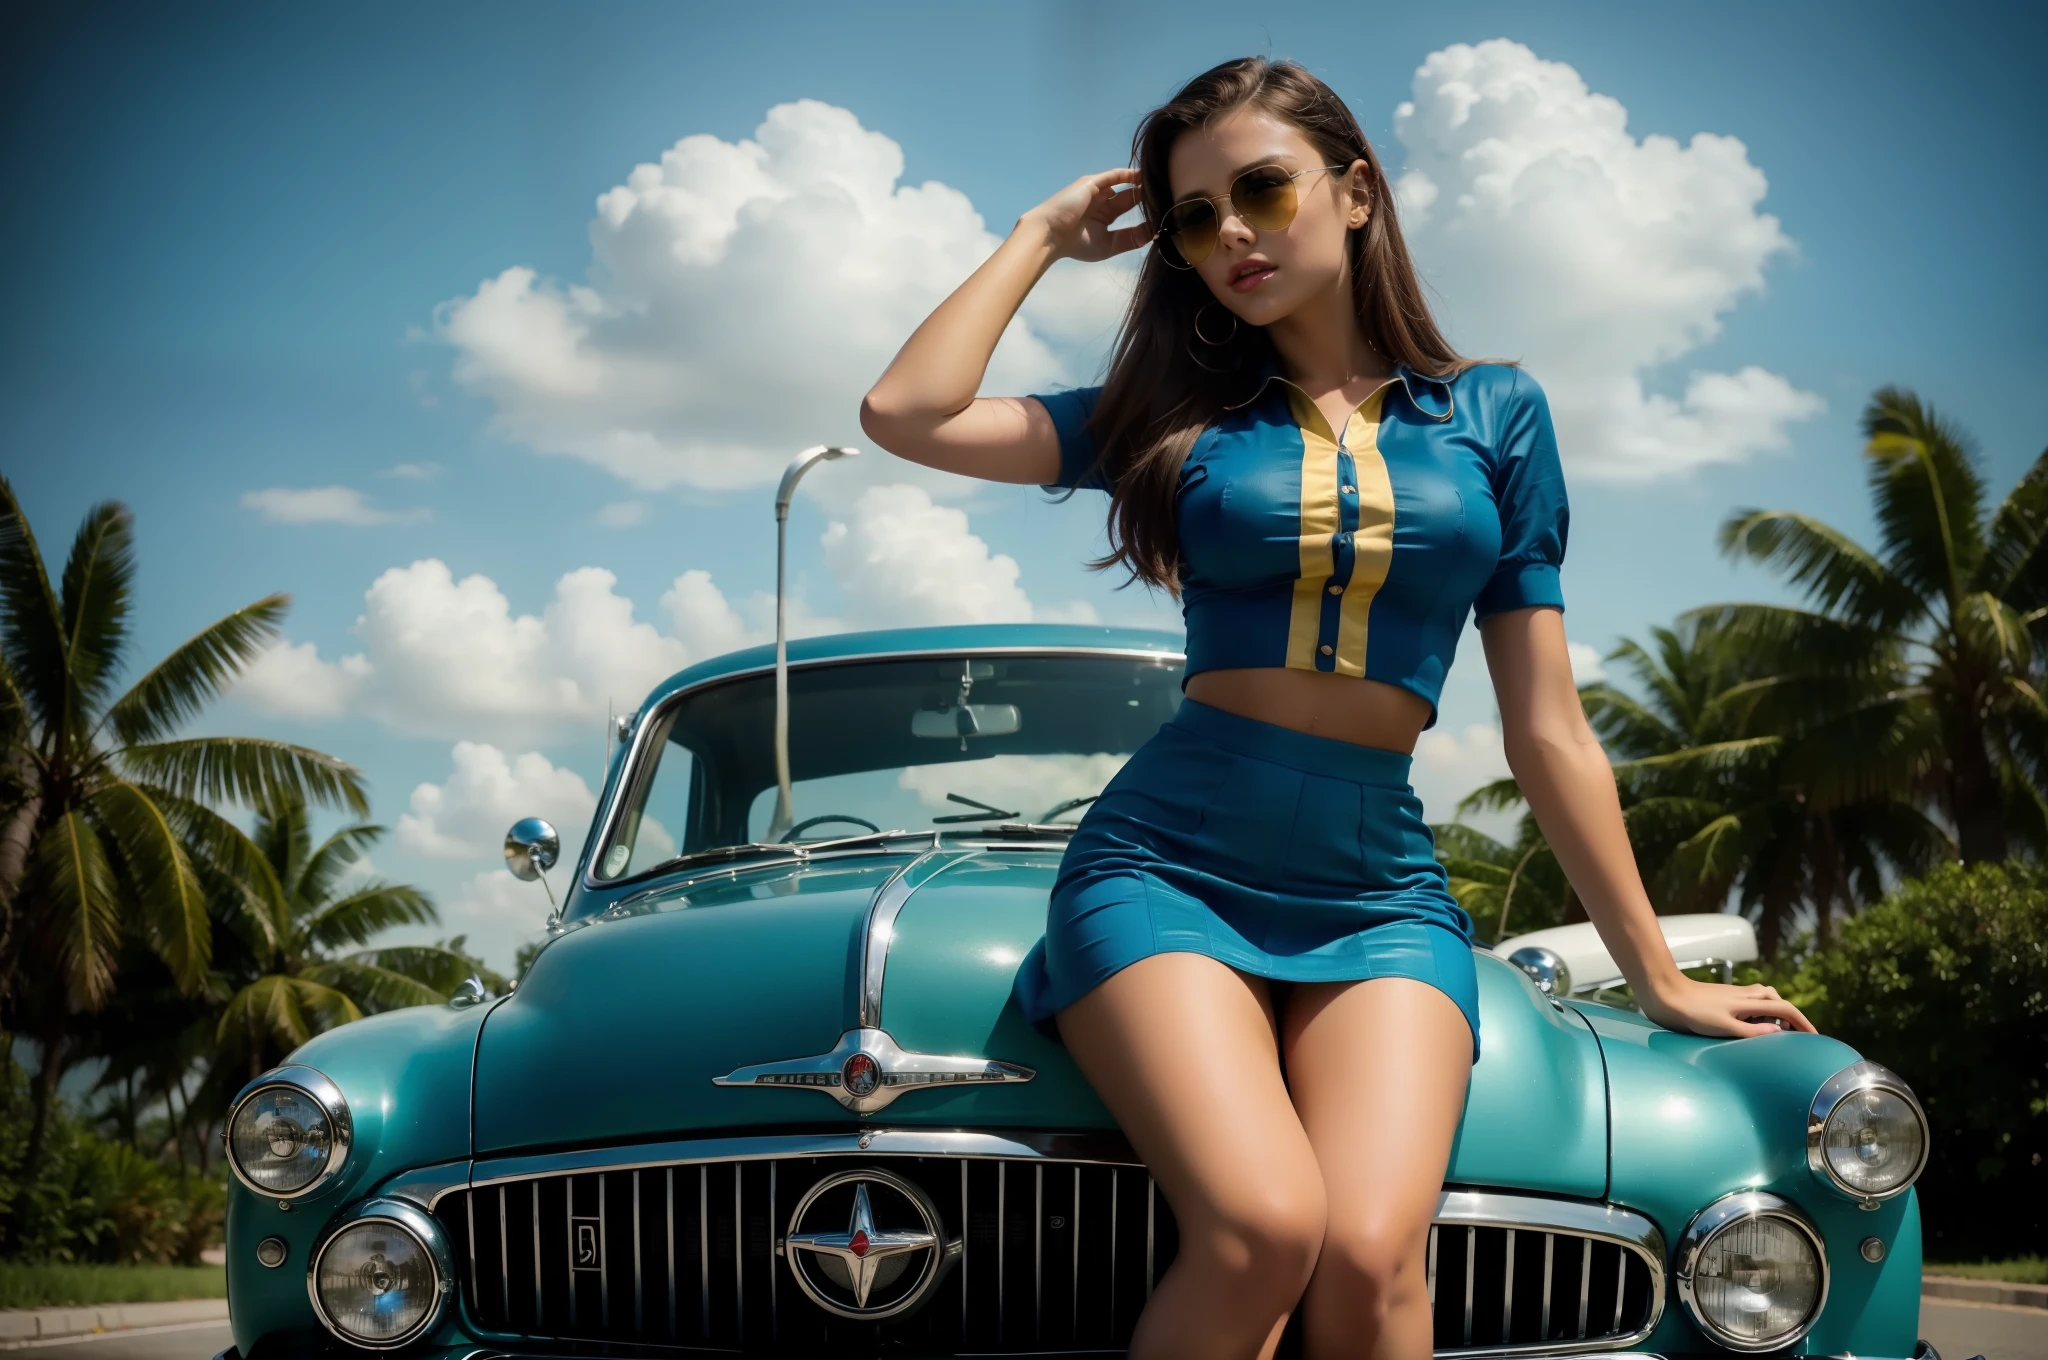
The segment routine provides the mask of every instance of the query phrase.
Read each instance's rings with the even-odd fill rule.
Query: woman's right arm
[[[1150,236],[1143,224],[1114,230],[1109,225],[1138,202],[1134,171],[1125,168],[1083,176],[1023,216],[1001,246],[918,327],[861,403],[862,430],[881,448],[919,464],[992,481],[1047,485],[1059,480],[1059,439],[1052,419],[1042,403],[1026,397],[975,397],[994,348],[1026,296],[1051,265],[1061,258],[1100,260],[1144,244]]]

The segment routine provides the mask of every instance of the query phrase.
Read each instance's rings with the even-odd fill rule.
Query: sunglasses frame
[[[1151,243],[1169,266],[1183,271],[1198,268],[1200,260],[1189,261],[1178,245],[1174,245],[1174,253],[1168,253],[1163,240],[1173,228],[1162,226],[1151,236]],[[1170,217],[1174,210],[1185,204],[1204,202],[1215,208],[1219,230],[1224,216],[1220,204],[1229,203],[1232,211],[1241,216],[1228,191],[1220,196],[1192,196],[1175,201],[1161,217]],[[1296,182],[1301,176],[1319,171],[1349,170],[1351,163],[1305,168],[1285,175],[1290,184]],[[1244,178],[1263,170],[1285,171],[1283,166],[1270,163],[1248,167],[1232,180],[1233,190]],[[1257,230],[1283,230],[1294,219],[1291,212],[1287,220],[1273,228],[1253,228]],[[1201,258],[1206,259],[1209,251],[1204,251]],[[1176,255],[1181,258],[1176,264]]]

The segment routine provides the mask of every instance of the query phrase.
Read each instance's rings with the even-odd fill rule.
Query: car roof
[[[788,640],[787,653],[791,665],[919,652],[982,649],[1129,651],[1178,658],[1184,651],[1184,635],[1159,629],[1052,623],[969,624],[844,632]],[[709,658],[671,676],[652,690],[643,706],[644,712],[676,692],[722,676],[773,667],[776,650],[771,642]]]

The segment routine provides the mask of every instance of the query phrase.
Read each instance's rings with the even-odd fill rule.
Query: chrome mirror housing
[[[1563,997],[1571,991],[1571,974],[1563,958],[1554,951],[1539,945],[1529,945],[1512,952],[1508,961],[1521,969],[1531,977],[1542,992],[1552,996]]]
[[[517,878],[523,881],[534,881],[557,863],[560,850],[559,836],[551,824],[537,816],[518,820],[509,830],[505,838],[503,850],[508,869]]]

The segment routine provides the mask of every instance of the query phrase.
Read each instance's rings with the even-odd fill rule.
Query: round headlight
[[[1905,1083],[1880,1064],[1863,1060],[1837,1073],[1823,1085],[1810,1110],[1807,1133],[1810,1170],[1840,1192],[1866,1202],[1881,1201],[1906,1191],[1924,1167],[1928,1152],[1928,1133],[1925,1115]]]
[[[1762,1191],[1744,1191],[1721,1198],[1696,1216],[1680,1240],[1675,1259],[1678,1293],[1696,1323],[1715,1343],[1739,1351],[1766,1351],[1786,1346],[1804,1334],[1821,1312],[1828,1286],[1824,1249],[1817,1231],[1787,1200]]]
[[[226,1126],[228,1159],[235,1176],[253,1192],[287,1199],[306,1193],[339,1171],[347,1159],[352,1133],[348,1108],[338,1088],[324,1075],[310,1068],[287,1066],[263,1076],[238,1098]]]
[[[383,1350],[403,1345],[430,1329],[438,1317],[445,1294],[452,1288],[453,1272],[448,1251],[432,1221],[414,1206],[390,1199],[367,1202],[317,1250],[309,1266],[309,1287],[315,1307],[324,1324],[341,1339],[359,1346]]]

